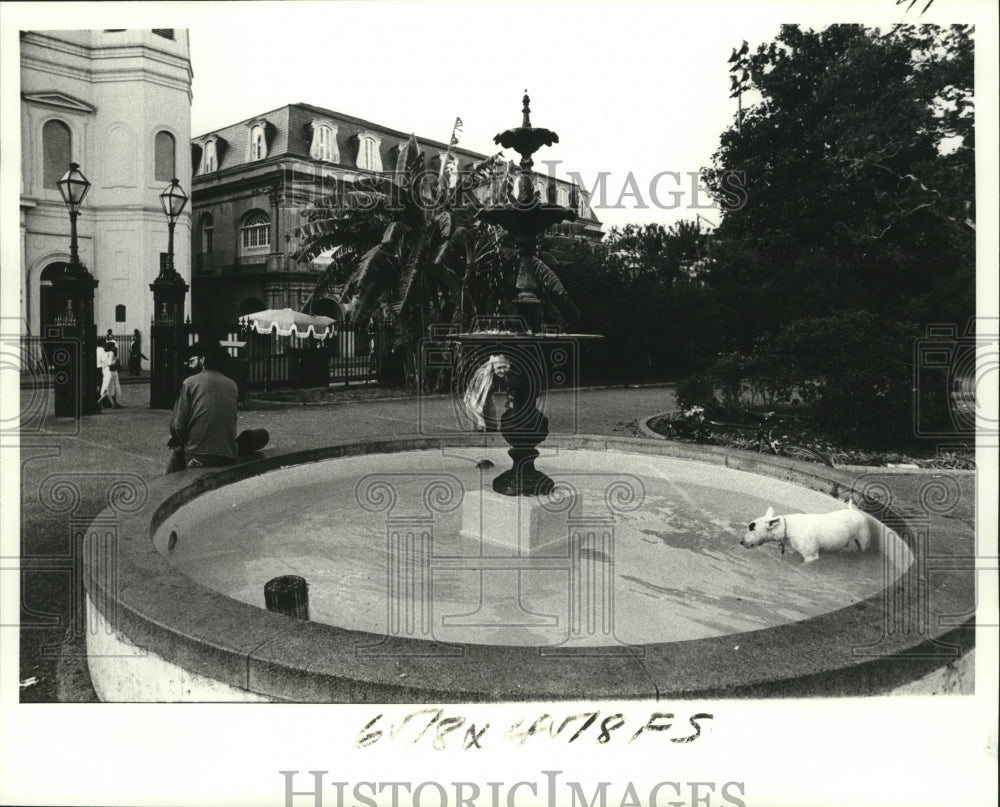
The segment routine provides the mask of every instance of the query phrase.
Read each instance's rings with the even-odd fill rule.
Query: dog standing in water
[[[854,548],[861,552],[867,551],[871,543],[871,525],[866,514],[854,508],[852,501],[847,508],[824,514],[792,514],[785,516],[776,516],[770,506],[765,515],[749,523],[746,532],[740,542],[742,546],[752,548],[769,541],[777,541],[783,554],[786,543],[801,555],[806,564],[818,559],[821,552],[833,552]]]

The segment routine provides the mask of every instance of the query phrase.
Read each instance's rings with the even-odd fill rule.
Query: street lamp
[[[51,356],[64,356],[65,360],[54,365],[55,413],[56,417],[77,417],[82,414],[93,414],[101,411],[96,398],[97,382],[95,375],[96,328],[94,324],[94,294],[98,283],[79,260],[77,220],[82,203],[87,194],[91,184],[81,172],[77,163],[71,162],[68,170],[56,184],[69,211],[71,228],[70,260],[67,269],[52,280],[58,313],[55,322],[46,324],[46,334],[53,337]],[[58,344],[64,350],[56,350]]]
[[[70,264],[74,274],[80,269],[77,238],[77,219],[80,207],[91,185],[79,169],[79,165],[71,161],[69,169],[56,184],[70,213],[71,229],[71,253]]]
[[[163,210],[168,220],[168,248],[166,261],[161,263],[159,275],[150,286],[153,296],[154,313],[151,325],[152,362],[150,384],[150,407],[156,409],[168,409],[172,407],[183,378],[183,350],[187,343],[187,330],[183,319],[184,301],[189,287],[174,267],[174,231],[176,223],[189,200],[175,177],[159,196]]]
[[[188,198],[181,187],[177,178],[173,178],[169,186],[162,191],[159,197],[164,212],[168,219],[168,248],[165,272],[170,273],[174,272],[173,259],[174,230],[176,222],[186,205]]]

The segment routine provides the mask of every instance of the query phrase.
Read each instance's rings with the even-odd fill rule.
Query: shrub
[[[867,311],[849,310],[822,316],[812,316],[789,323],[773,337],[759,339],[751,356],[735,352],[720,356],[707,372],[685,378],[675,389],[681,407],[704,406],[717,415],[732,416],[747,408],[784,404],[799,406],[815,428],[832,439],[855,444],[877,444],[913,438],[913,345],[918,331],[908,324],[884,320]]]
[[[686,377],[677,383],[675,391],[676,400],[682,409],[689,409],[696,406],[708,408],[718,408],[719,402],[715,392],[717,381],[715,376],[710,373],[700,373]]]
[[[909,324],[884,320],[868,311],[848,310],[825,316],[814,316],[792,322],[777,334],[769,346],[775,360],[788,368],[790,381],[817,426],[835,438],[860,443],[878,443],[887,440],[895,441],[913,437],[912,387],[913,383],[913,345],[918,331]]]

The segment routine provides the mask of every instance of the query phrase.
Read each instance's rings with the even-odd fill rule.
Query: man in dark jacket
[[[189,350],[188,366],[194,371],[183,383],[172,413],[170,425],[171,438],[167,445],[174,450],[166,473],[192,468],[223,465],[235,462],[238,455],[260,450],[268,443],[269,435],[264,429],[246,431],[236,437],[238,392],[236,383],[219,371],[224,357],[219,345],[200,342]]]

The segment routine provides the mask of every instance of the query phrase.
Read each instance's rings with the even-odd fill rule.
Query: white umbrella
[[[287,336],[294,335],[300,338],[310,335],[324,341],[331,333],[335,333],[335,320],[329,317],[316,315],[311,315],[295,311],[289,308],[282,309],[270,309],[246,315],[242,319],[249,320],[254,330],[263,335],[275,331],[281,336]]]

